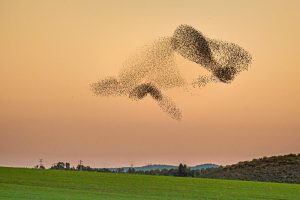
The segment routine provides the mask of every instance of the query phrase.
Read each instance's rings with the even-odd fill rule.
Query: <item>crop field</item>
[[[11,199],[44,199],[49,200],[68,199],[72,200],[83,199],[103,199],[132,200],[136,199],[147,200],[164,200],[168,199],[185,200],[255,200],[261,199],[266,200],[300,200],[300,184],[286,184],[238,181],[210,179],[170,177],[107,173],[50,170],[46,170],[15,168],[0,167],[0,199],[10,200]]]

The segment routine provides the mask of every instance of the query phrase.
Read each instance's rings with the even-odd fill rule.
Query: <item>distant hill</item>
[[[248,161],[240,162],[236,164],[217,168],[204,170],[200,176],[200,177],[211,178],[229,179],[238,180],[261,181],[273,182],[300,183],[300,154],[288,154],[290,155],[279,156],[265,157],[257,159],[253,159],[252,161]]]
[[[179,166],[170,165],[156,164],[153,165],[149,165],[138,167],[132,167],[136,170],[134,171],[144,171],[159,170],[168,169],[166,170],[175,169]],[[221,167],[219,165],[213,164],[200,164],[202,165],[197,165],[190,168],[193,170],[201,170],[205,169]],[[127,172],[130,167],[122,167],[122,169],[125,171],[123,172]],[[114,171],[115,171],[119,168],[109,168],[109,170]]]
[[[156,165],[148,165],[140,167],[135,167],[133,168],[137,171],[144,171],[157,170],[168,169],[166,170],[173,169],[177,168],[177,166],[169,165],[162,165],[158,164]]]
[[[207,169],[216,168],[220,167],[220,165],[212,164],[200,164],[202,165],[197,165],[190,168],[193,170],[202,170]]]

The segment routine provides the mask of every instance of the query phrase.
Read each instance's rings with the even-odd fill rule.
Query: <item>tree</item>
[[[57,163],[50,168],[51,169],[56,169],[60,170],[65,169],[65,163],[63,162],[59,162]]]
[[[66,167],[65,166],[66,170],[70,170],[70,163],[67,162],[65,165]]]
[[[83,170],[83,165],[79,164],[78,164],[76,168],[76,170],[81,171]]]
[[[128,173],[135,173],[135,169],[132,167],[130,167],[127,172]]]
[[[39,169],[45,169],[45,168],[42,164],[41,166],[40,164]]]
[[[188,176],[189,172],[189,169],[186,164],[184,164],[180,163],[178,167],[178,170],[177,175],[183,177],[184,177]]]
[[[65,163],[63,162],[58,162],[57,164],[57,168],[60,169],[65,169]]]

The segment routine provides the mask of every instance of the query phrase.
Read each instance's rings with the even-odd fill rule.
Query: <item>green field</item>
[[[193,199],[202,200],[237,200],[241,199],[254,200],[262,199],[283,200],[300,200],[300,184],[289,184],[267,183],[240,181],[220,180],[196,178],[165,177],[161,176],[151,176],[107,173],[45,170],[13,168],[8,168],[0,167],[0,199],[68,199],[72,200],[81,199],[126,199],[130,200],[139,199],[163,199],[161,200],[169,199],[188,200]]]

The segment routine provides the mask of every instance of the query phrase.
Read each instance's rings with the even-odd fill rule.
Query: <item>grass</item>
[[[124,200],[132,200],[137,199],[148,200],[166,200],[168,199],[187,200],[256,200],[260,199],[267,200],[300,200],[300,184],[285,184],[256,182],[192,178],[135,175],[92,172],[83,172],[50,170],[44,170],[0,167],[0,199],[10,200],[23,199],[28,199],[33,200],[37,199],[56,200],[62,199],[66,200],[89,199],[96,199],[107,200],[111,199]]]

